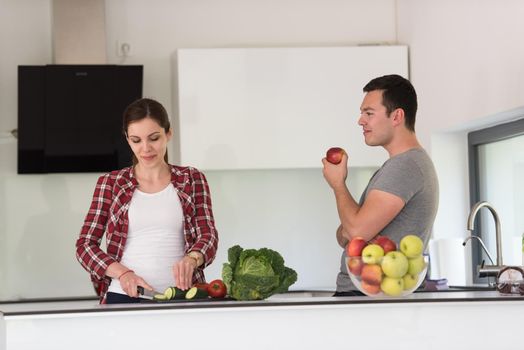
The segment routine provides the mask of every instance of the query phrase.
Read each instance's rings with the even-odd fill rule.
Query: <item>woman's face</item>
[[[140,165],[146,167],[153,167],[160,164],[165,163],[164,158],[167,147],[167,143],[170,139],[172,133],[170,129],[167,134],[165,131],[154,119],[147,117],[146,118],[130,123],[127,130],[127,140]]]

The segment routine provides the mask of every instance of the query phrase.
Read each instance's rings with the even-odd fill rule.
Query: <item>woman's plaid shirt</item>
[[[90,274],[95,290],[103,302],[106,293],[111,279],[105,275],[106,269],[111,263],[121,260],[125,245],[128,229],[128,211],[133,192],[139,185],[130,167],[103,175],[99,178],[96,185],[90,208],[87,214],[78,239],[76,243],[76,252],[77,258],[81,264]],[[204,255],[204,264],[196,270],[193,278],[194,282],[204,282],[203,268],[211,263],[215,257],[218,241],[218,235],[215,227],[209,188],[204,174],[191,167],[180,167],[171,165],[171,182],[177,190],[182,206],[184,214],[184,224],[185,252],[196,251]],[[100,248],[101,240],[105,233],[106,239],[106,252]]]

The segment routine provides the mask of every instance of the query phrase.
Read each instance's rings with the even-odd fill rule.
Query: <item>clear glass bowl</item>
[[[418,258],[408,259],[408,272],[404,273],[405,267],[402,263],[392,264],[390,260],[386,265],[383,257],[376,263],[372,264],[366,263],[362,260],[362,257],[350,257],[346,258],[346,269],[354,285],[364,294],[371,297],[403,297],[412,294],[421,284],[424,280],[427,272],[429,261],[428,255],[422,255]]]

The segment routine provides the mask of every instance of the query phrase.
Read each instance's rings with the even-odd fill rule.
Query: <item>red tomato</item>
[[[227,289],[225,285],[222,280],[218,279],[217,279],[210,282],[207,290],[209,295],[210,296],[214,298],[223,298],[225,297],[227,293]]]
[[[196,283],[193,285],[199,289],[202,289],[207,291],[209,286],[209,284],[207,283]]]

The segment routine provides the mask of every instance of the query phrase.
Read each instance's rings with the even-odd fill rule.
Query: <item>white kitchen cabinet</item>
[[[340,146],[346,149],[350,156],[350,166],[380,166],[387,157],[387,153],[380,147],[369,148],[364,142],[361,127],[357,125],[360,104],[364,95],[362,89],[365,84],[374,77],[393,73],[408,77],[408,51],[406,46],[359,46],[353,47],[291,48],[264,48],[180,49],[177,54],[178,98],[178,131],[180,135],[180,163],[196,166],[201,169],[270,169],[319,167],[321,159],[329,147]]]

